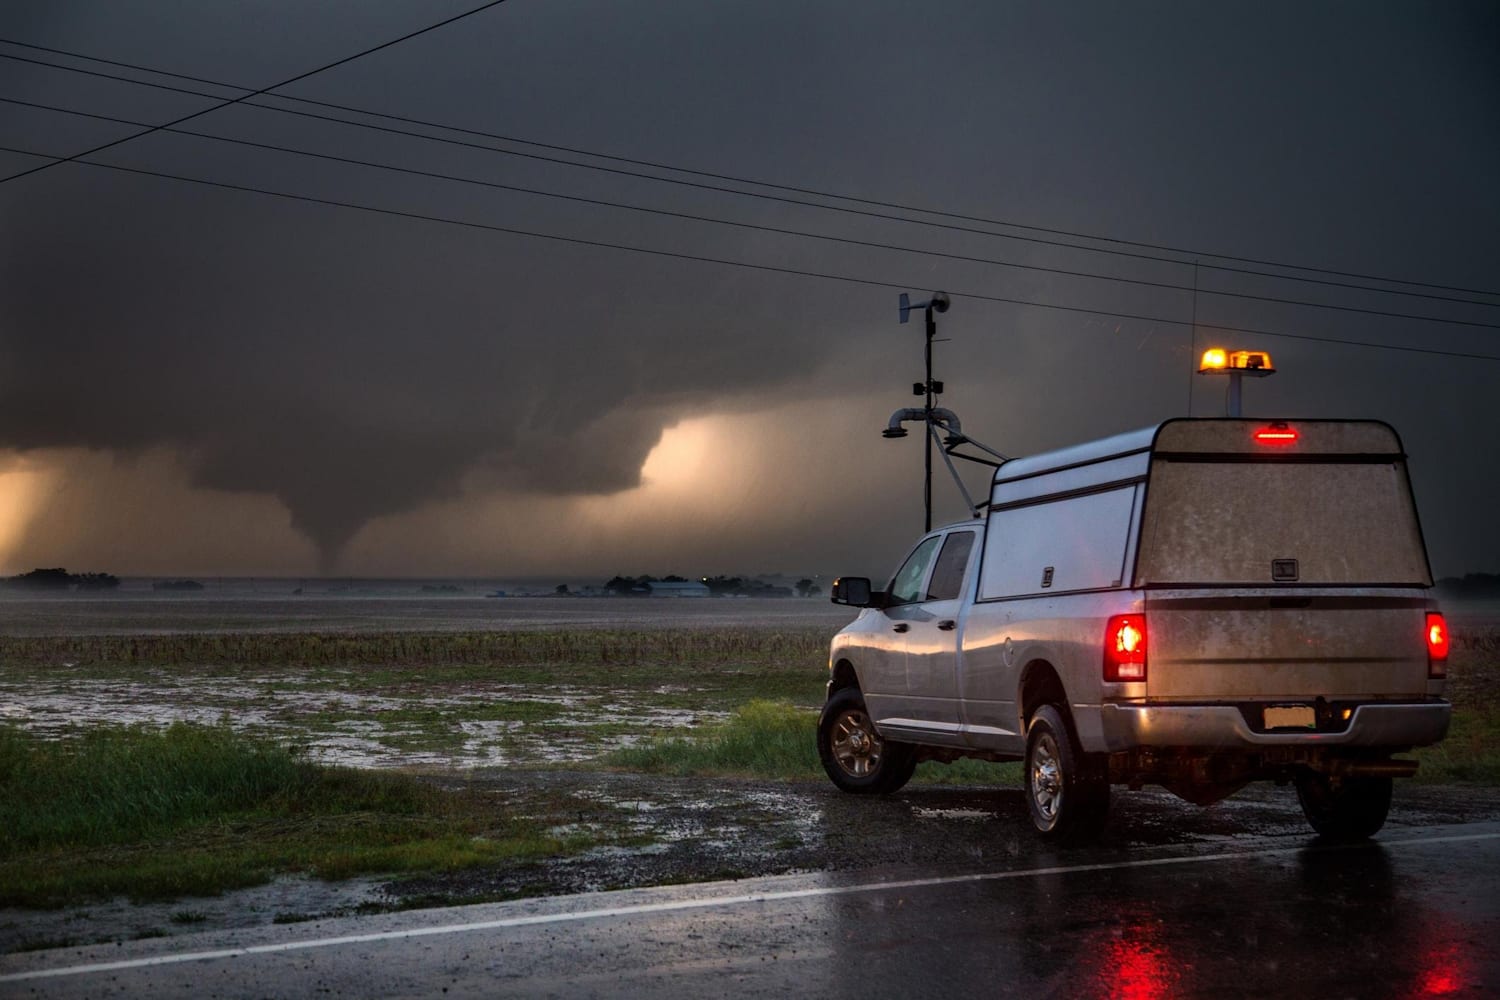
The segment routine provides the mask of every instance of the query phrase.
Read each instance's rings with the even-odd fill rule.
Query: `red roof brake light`
[[[1429,679],[1442,679],[1446,677],[1446,663],[1450,647],[1450,637],[1444,616],[1436,612],[1426,613],[1425,636],[1429,659]]]
[[[1275,446],[1288,446],[1296,443],[1300,436],[1298,431],[1284,422],[1278,421],[1256,430],[1253,435],[1254,440],[1259,444]]]
[[[1103,672],[1105,682],[1141,682],[1147,679],[1147,629],[1144,614],[1115,615],[1108,619],[1104,640],[1104,653]]]

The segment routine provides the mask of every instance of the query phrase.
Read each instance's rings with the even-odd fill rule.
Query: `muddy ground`
[[[287,877],[263,887],[214,898],[136,905],[124,900],[66,911],[0,911],[0,952],[312,920],[352,913],[800,872],[875,873],[909,878],[913,871],[979,871],[1064,862],[1078,850],[1112,857],[1168,844],[1195,843],[1227,848],[1251,838],[1286,838],[1289,847],[1313,842],[1290,789],[1260,784],[1208,809],[1195,808],[1161,791],[1116,792],[1110,825],[1097,848],[1046,847],[1031,833],[1019,787],[911,786],[892,797],[853,797],[825,783],[676,778],[596,771],[508,770],[432,778],[437,782],[475,784],[511,809],[544,808],[555,818],[559,799],[567,803],[566,824],[626,830],[639,846],[607,848],[575,857],[473,869],[395,881],[353,880],[339,884]],[[1500,789],[1400,784],[1384,837],[1398,837],[1416,827],[1500,819]]]

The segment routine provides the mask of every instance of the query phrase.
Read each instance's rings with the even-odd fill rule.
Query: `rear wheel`
[[[866,709],[862,695],[857,688],[844,688],[834,693],[825,705],[818,724],[817,739],[819,755],[825,770],[835,785],[846,792],[872,794],[895,792],[906,784],[916,767],[915,749],[910,745],[884,740],[875,729]]]
[[[1102,769],[1095,760],[1082,753],[1071,735],[1061,713],[1053,704],[1038,708],[1028,727],[1025,766],[1025,791],[1030,816],[1036,830],[1049,839],[1076,841],[1093,839],[1102,831],[1108,813],[1109,788]]]
[[[1392,798],[1393,780],[1388,777],[1363,777],[1335,779],[1319,773],[1304,769],[1295,780],[1299,803],[1310,826],[1323,838],[1344,841],[1366,839],[1380,830],[1386,819]]]

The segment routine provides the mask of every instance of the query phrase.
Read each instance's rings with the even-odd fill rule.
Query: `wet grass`
[[[659,709],[721,711],[756,698],[782,699],[811,706],[821,702],[830,630],[806,627],[788,630],[741,628],[436,633],[163,635],[63,637],[0,637],[0,659],[7,683],[45,690],[88,684],[128,683],[157,688],[192,689],[194,699],[216,697],[205,681],[224,679],[255,686],[254,699],[265,701],[329,691],[348,697],[455,699],[503,686],[525,688],[538,693],[565,691],[600,697],[621,694]],[[303,728],[316,719],[289,719]]]
[[[609,830],[557,836],[549,816],[519,817],[492,799],[467,790],[444,790],[407,775],[320,766],[223,728],[178,724],[163,730],[105,727],[70,741],[40,741],[12,727],[0,727],[0,905],[53,906],[116,895],[145,899],[214,894],[265,882],[278,873],[303,872],[329,880],[363,874],[440,871],[508,860],[559,855],[618,840]]]
[[[1500,713],[1456,706],[1447,738],[1438,745],[1417,750],[1413,754],[1421,763],[1414,780],[1430,784],[1464,783],[1490,785],[1500,785]]]
[[[757,700],[739,707],[727,721],[706,726],[688,735],[659,737],[639,746],[620,749],[604,756],[600,762],[605,766],[648,773],[675,775],[716,775],[790,779],[822,777],[822,771],[813,740],[817,711],[781,702]]]
[[[728,719],[683,736],[657,737],[642,745],[618,750],[600,760],[604,766],[641,772],[682,776],[720,776],[791,780],[806,779],[827,780],[816,750],[815,734],[818,712],[787,703],[757,700],[738,708]],[[920,764],[913,781],[928,784],[1020,784],[1020,766],[965,759],[949,764],[930,762]]]
[[[820,704],[826,675],[827,627],[787,629],[597,629],[554,632],[210,634],[64,637],[0,637],[0,695],[13,690],[42,706],[28,725],[58,737],[114,718],[115,704],[156,706],[132,718],[163,716],[209,721],[222,718],[244,731],[293,743],[322,760],[387,766],[408,762],[428,766],[446,756],[455,767],[586,758],[671,724],[687,724],[696,717],[717,718],[736,706],[757,699],[784,700],[810,707]]]

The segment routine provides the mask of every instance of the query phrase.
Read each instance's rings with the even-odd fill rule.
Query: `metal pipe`
[[[1340,777],[1380,777],[1403,778],[1415,775],[1419,765],[1419,761],[1409,760],[1389,759],[1385,760],[1334,760],[1329,762],[1328,773]]]
[[[932,345],[936,330],[933,301],[929,301],[925,311],[926,332],[925,343],[925,365],[926,369],[925,396],[925,418],[929,432],[925,445],[924,482],[924,532],[930,532],[932,528],[932,460],[935,435],[932,428],[934,404],[932,365]]]
[[[956,468],[946,447],[942,447],[939,441],[940,452],[954,482],[964,499],[968,508],[970,516],[977,516],[979,511]],[[929,422],[928,427],[930,438],[930,443],[937,440],[938,433],[935,422]]]

